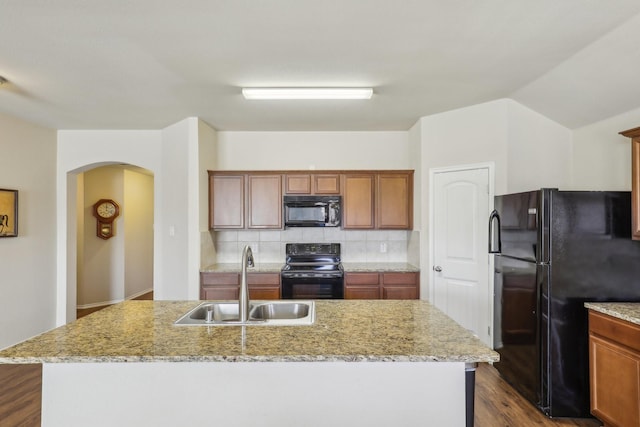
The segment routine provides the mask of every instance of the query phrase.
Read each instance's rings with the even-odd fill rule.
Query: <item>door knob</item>
[[[442,271],[442,267],[437,265],[433,267],[433,270],[436,272],[440,272]]]

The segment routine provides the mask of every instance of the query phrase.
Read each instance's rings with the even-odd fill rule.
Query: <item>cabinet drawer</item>
[[[602,336],[619,343],[627,347],[636,351],[640,351],[640,326],[597,312],[589,310],[589,327],[590,333]]]
[[[201,273],[201,285],[232,285],[239,286],[239,275],[236,273]]]
[[[247,281],[249,285],[271,285],[280,286],[280,273],[247,273]]]
[[[417,273],[405,273],[395,272],[393,273],[383,273],[383,283],[386,285],[413,285],[417,284]]]
[[[377,285],[379,282],[379,273],[346,273],[345,276],[345,285]]]

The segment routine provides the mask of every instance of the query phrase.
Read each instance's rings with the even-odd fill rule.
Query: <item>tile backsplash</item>
[[[417,264],[419,257],[419,233],[415,231],[391,230],[345,230],[337,228],[292,228],[294,229],[255,231],[251,230],[203,232],[201,247],[202,258],[201,263],[203,267],[216,263],[239,263],[242,250],[246,244],[251,246],[257,263],[282,263],[285,259],[285,243],[302,243],[306,242],[315,243],[341,243],[342,262],[406,262]]]

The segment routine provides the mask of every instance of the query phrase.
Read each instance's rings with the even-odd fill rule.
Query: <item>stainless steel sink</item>
[[[249,308],[249,319],[243,323],[239,319],[239,305],[237,301],[224,301],[204,302],[194,308],[175,321],[174,325],[199,326],[229,326],[246,325],[281,326],[312,325],[315,320],[315,302],[310,300],[280,301],[251,301]]]
[[[310,304],[306,303],[265,303],[255,306],[250,312],[250,318],[262,320],[276,320],[280,319],[284,320],[301,319],[309,316]]]

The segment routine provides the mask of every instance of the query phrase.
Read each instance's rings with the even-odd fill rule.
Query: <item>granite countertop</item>
[[[241,263],[218,263],[207,266],[201,269],[200,272],[231,273],[241,273]],[[250,273],[279,273],[284,265],[284,263],[256,263],[255,267],[250,267],[246,270]]]
[[[356,362],[374,361],[393,362],[491,362],[499,360],[499,355],[427,301],[357,300],[317,300],[316,305],[316,323],[310,326],[178,326],[172,322],[202,301],[126,301],[102,310],[6,349],[0,352],[0,363],[133,362],[309,362],[333,361]]]
[[[584,304],[586,308],[624,320],[640,325],[640,303],[608,302],[588,302]]]
[[[412,264],[399,262],[394,263],[384,262],[362,262],[358,263],[352,262],[343,263],[342,264],[345,272],[418,272],[421,270]]]
[[[398,262],[394,263],[384,262],[343,262],[342,264],[345,272],[420,272],[419,268],[409,263]],[[210,265],[201,269],[202,272],[232,273],[241,271],[241,263],[219,263]],[[279,273],[284,265],[284,263],[260,263],[253,267],[248,268],[248,272],[259,273],[270,273],[275,272]]]

